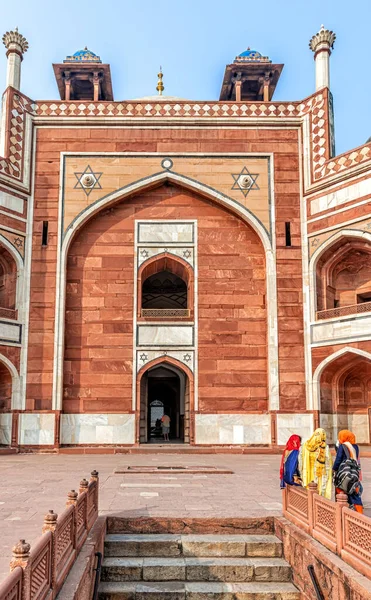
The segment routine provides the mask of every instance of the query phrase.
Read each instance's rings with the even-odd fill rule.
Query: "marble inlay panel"
[[[335,444],[337,440],[339,431],[343,429],[348,429],[348,415],[344,414],[320,414],[320,427],[326,431],[327,437],[327,443],[331,444]]]
[[[61,444],[91,444],[95,445],[110,444],[133,444],[135,441],[135,414],[61,414]]]
[[[357,443],[359,444],[370,443],[369,420],[367,414],[348,414],[348,429],[352,431],[355,434]]]
[[[371,316],[366,316],[360,315],[358,316],[354,316],[344,319],[336,319],[325,322],[313,324],[311,327],[312,333],[312,342],[315,343],[329,341],[333,342],[349,338],[359,338],[369,337],[369,333],[371,330]]]
[[[194,239],[193,223],[163,223],[149,222],[147,223],[139,223],[138,228],[138,243],[156,243],[160,242],[171,243],[193,243]]]
[[[194,329],[193,325],[163,325],[158,324],[154,325],[138,325],[137,334],[137,346],[145,347],[146,346],[162,346],[160,347],[175,346],[179,347],[186,346],[193,346],[194,340]]]
[[[2,191],[0,191],[0,205],[6,208],[22,214],[24,209],[24,200]]]
[[[314,430],[313,414],[277,414],[277,441],[278,445],[285,445],[290,436],[294,434],[301,435],[303,442],[310,437]]]
[[[0,445],[11,445],[11,438],[12,418],[12,413],[0,413]]]
[[[166,356],[173,358],[180,362],[184,364],[193,372],[194,368],[194,350],[186,350],[179,352],[170,350],[165,352],[161,350],[155,351],[141,350],[143,351],[137,351],[137,371],[139,371],[143,366],[152,361],[158,358]]]
[[[137,252],[138,256],[138,268],[144,262],[150,258],[164,253],[173,254],[181,258],[185,261],[189,263],[193,268],[194,264],[194,251],[193,247],[174,247],[166,248],[165,246],[159,247],[147,246],[149,247],[139,247]]]
[[[21,413],[19,424],[20,432],[19,443],[22,445],[54,445],[54,438],[55,418],[55,414],[29,413]]]
[[[21,339],[21,328],[19,324],[15,324],[6,322],[1,320],[0,325],[0,340],[10,341],[13,342],[20,343]]]
[[[270,415],[264,414],[197,414],[195,417],[195,435],[197,444],[210,444],[214,445],[223,444],[234,445],[239,444],[243,445],[256,444],[271,444],[271,424]]]
[[[366,179],[330,193],[311,201],[311,214],[315,214],[319,212],[327,210],[356,199],[358,200],[365,196],[371,194],[371,179]]]

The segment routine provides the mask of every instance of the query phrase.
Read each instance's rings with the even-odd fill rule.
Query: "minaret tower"
[[[3,36],[2,40],[7,50],[6,56],[8,60],[7,65],[7,78],[6,87],[11,86],[18,90],[20,89],[21,75],[21,63],[23,59],[23,55],[29,47],[26,38],[19,33],[17,27],[14,31],[6,32]]]
[[[330,82],[329,59],[337,35],[332,31],[324,28],[322,24],[319,32],[310,39],[309,46],[314,53],[314,58],[316,65],[316,91],[326,87],[330,89]]]

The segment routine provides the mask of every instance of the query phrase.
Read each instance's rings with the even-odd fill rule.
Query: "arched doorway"
[[[354,432],[359,443],[370,443],[370,427],[371,387],[371,361],[366,352],[362,354],[351,350],[345,349],[334,355],[333,359],[326,363],[314,379],[318,379],[321,417],[321,424],[330,434],[329,438],[332,443],[336,442],[338,432],[342,429],[350,429]]]
[[[189,378],[183,370],[167,362],[163,362],[148,369],[142,376],[140,380],[140,405],[139,428],[139,443],[159,443],[163,441],[162,431],[159,422],[163,415],[167,414],[170,418],[170,442],[175,443],[189,443],[190,437],[189,431],[190,421],[189,417],[190,409],[190,389]]]

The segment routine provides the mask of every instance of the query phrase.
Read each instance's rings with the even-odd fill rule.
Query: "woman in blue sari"
[[[301,437],[297,435],[292,435],[289,439],[286,445],[285,450],[282,456],[281,463],[280,474],[281,488],[285,488],[287,484],[300,486],[302,485],[298,465],[299,453],[301,442]]]

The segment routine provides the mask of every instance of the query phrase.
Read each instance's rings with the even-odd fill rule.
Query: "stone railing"
[[[79,494],[73,490],[68,493],[67,498],[66,508],[60,516],[51,510],[45,517],[41,536],[32,549],[25,540],[20,540],[13,549],[13,557],[10,563],[11,574],[0,584],[0,600],[52,600],[57,597],[89,533],[98,516],[98,495],[99,481],[97,472],[93,471],[89,482],[84,478],[80,483]]]
[[[3,318],[16,320],[18,311],[14,309],[1,308],[0,306],[0,318]]]
[[[141,316],[144,317],[166,318],[171,317],[190,317],[190,309],[141,309]]]
[[[358,304],[352,305],[319,311],[317,311],[316,315],[316,319],[318,320],[334,318],[351,315],[359,314],[371,311],[371,302],[366,302]]]
[[[308,490],[301,487],[287,486],[283,491],[283,514],[287,519],[306,532],[333,552],[337,554],[347,563],[367,577],[371,577],[371,519],[348,508],[347,498],[346,494],[338,494],[335,502],[318,495],[316,483],[311,483]]]

